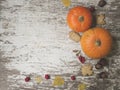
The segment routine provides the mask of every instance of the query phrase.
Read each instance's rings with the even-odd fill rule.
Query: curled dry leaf
[[[76,56],[79,57],[80,55],[80,51],[76,53]]]
[[[96,21],[98,25],[102,25],[106,24],[105,19],[105,14],[101,14],[96,16]]]
[[[69,34],[69,38],[74,41],[77,42],[81,41],[80,40],[80,36],[79,33],[72,31],[70,31]]]
[[[80,50],[73,50],[74,53],[76,53]]]

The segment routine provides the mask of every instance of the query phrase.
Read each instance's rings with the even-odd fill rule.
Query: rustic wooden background
[[[64,7],[60,0],[0,0],[0,90],[77,90],[77,85],[81,82],[88,84],[87,90],[120,90],[120,0],[107,0],[107,5],[102,8],[97,5],[99,0],[71,0],[71,7]],[[68,33],[70,30],[66,23],[66,17],[68,10],[77,5],[87,6],[94,5],[96,9],[96,14],[101,14],[101,13],[105,14],[106,25],[99,26],[109,30],[113,37],[114,42],[112,51],[109,56],[105,57],[109,60],[109,67],[103,68],[110,73],[108,79],[102,80],[96,78],[96,73],[99,73],[100,71],[95,70],[95,75],[91,77],[82,77],[80,71],[81,64],[78,61],[75,56],[72,52],[73,49],[81,49],[79,44],[72,41],[68,38]],[[28,83],[24,82],[24,77],[30,74],[33,78],[38,75],[44,76],[46,73],[50,74],[52,79],[48,80],[47,81],[43,79],[43,83],[37,85],[34,80]],[[52,80],[55,75],[61,75],[65,80],[65,84],[61,87],[55,87],[51,86]],[[72,81],[68,78],[72,75],[77,75],[77,81]],[[87,62],[96,63],[92,61],[82,53],[82,55],[86,57]]]

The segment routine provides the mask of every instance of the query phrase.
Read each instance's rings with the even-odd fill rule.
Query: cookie
[[[93,73],[93,69],[92,71],[93,66],[92,65],[88,63],[89,64],[86,64],[81,67],[81,71],[83,76],[88,76],[86,75],[91,76]]]
[[[81,41],[80,40],[80,36],[79,33],[72,31],[70,31],[69,34],[69,38],[74,41],[77,42]]]
[[[101,14],[96,16],[96,21],[98,25],[102,25],[106,24],[105,19],[105,14]]]

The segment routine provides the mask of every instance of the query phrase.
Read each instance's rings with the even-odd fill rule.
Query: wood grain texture
[[[77,87],[80,82],[84,82],[91,86],[86,90],[120,90],[120,17],[120,0],[107,0],[107,5],[102,8],[97,6],[98,0],[71,0],[71,6],[67,8],[63,6],[60,0],[0,0],[0,90],[77,90]],[[95,70],[95,76],[89,77],[82,77],[80,70],[81,65],[78,61],[75,56],[72,52],[73,49],[80,49],[80,45],[71,41],[67,35],[70,30],[66,23],[66,17],[68,10],[76,5],[80,5],[85,6],[95,5],[96,9],[95,15],[101,13],[105,14],[106,18],[106,24],[101,26],[109,30],[113,37],[113,47],[112,51],[109,56],[105,57],[109,60],[109,67],[105,68],[109,73],[109,78],[104,80],[97,79],[96,74],[100,72]],[[34,80],[26,84],[24,81],[25,76],[31,74],[32,79],[37,75],[41,75],[43,78],[45,73],[50,73],[51,79],[47,81],[45,80],[39,85],[34,82]],[[62,75],[65,80],[65,84],[61,87],[53,87],[51,84],[53,80],[55,75]],[[69,79],[71,75],[77,75],[77,80],[73,82]],[[87,59],[87,62],[95,63],[94,61],[90,61],[88,57],[87,57],[82,53]]]

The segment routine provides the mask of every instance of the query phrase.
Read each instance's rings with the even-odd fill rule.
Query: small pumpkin
[[[110,51],[112,46],[112,38],[109,32],[106,30],[105,29],[96,27],[96,28],[89,29],[88,31],[84,32],[82,36],[80,41],[82,49],[86,55],[94,59],[98,59],[103,57],[107,55]]]
[[[78,7],[75,7],[71,9],[70,10],[68,13],[67,18],[67,22],[69,27],[76,32],[83,32],[87,30],[91,27],[92,21],[92,15],[89,9],[85,7],[80,6],[76,6]]]

